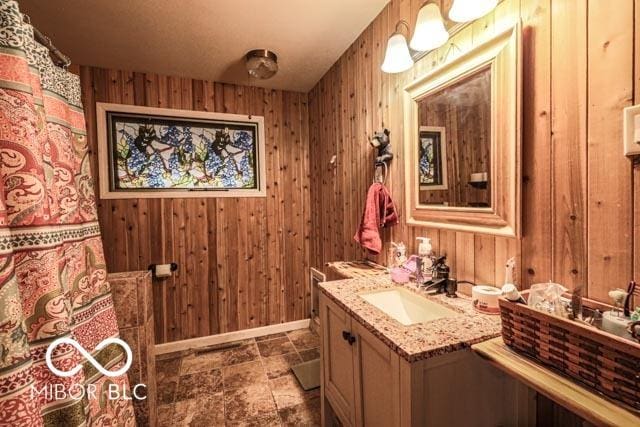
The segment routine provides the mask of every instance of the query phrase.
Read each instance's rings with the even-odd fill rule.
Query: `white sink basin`
[[[449,309],[437,303],[433,302],[402,287],[397,288],[374,291],[359,294],[359,296],[405,326],[434,320],[442,318],[452,317],[458,314],[454,311]]]

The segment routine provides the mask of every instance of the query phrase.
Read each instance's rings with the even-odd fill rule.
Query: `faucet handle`
[[[446,265],[446,255],[438,258],[434,264],[433,269],[433,278],[448,279],[450,271],[450,267]]]
[[[446,265],[446,261],[447,257],[446,255],[442,255],[444,256],[437,257],[434,263],[434,266],[445,265]]]

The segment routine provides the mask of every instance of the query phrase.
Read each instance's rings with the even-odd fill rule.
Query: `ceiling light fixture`
[[[459,23],[472,21],[486,15],[496,7],[498,0],[454,0],[453,4],[449,12],[449,17],[451,20]]]
[[[256,49],[248,52],[245,56],[245,63],[248,74],[252,77],[262,80],[268,79],[274,76],[278,70],[277,56],[274,52],[264,49]]]
[[[433,50],[445,44],[449,38],[449,35],[445,28],[439,6],[434,3],[427,3],[422,7],[418,13],[414,34],[411,40],[410,45],[411,49],[422,52]]]
[[[406,21],[402,20],[396,24],[395,31],[388,40],[384,60],[381,66],[381,70],[386,73],[399,73],[408,70],[413,66],[414,62],[412,58],[407,45],[407,41],[404,35],[399,31],[399,27],[402,25],[406,26],[408,32],[411,32]]]

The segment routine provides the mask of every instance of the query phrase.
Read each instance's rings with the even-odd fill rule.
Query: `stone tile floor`
[[[294,331],[240,341],[239,346],[198,355],[177,353],[160,355],[157,360],[158,414],[158,427],[195,426],[201,427],[218,426],[320,426],[320,390],[303,391],[289,366],[319,357],[319,337],[307,328]]]

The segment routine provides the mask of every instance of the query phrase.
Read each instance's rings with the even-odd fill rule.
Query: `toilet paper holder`
[[[157,279],[158,278],[156,275],[156,267],[160,264],[151,264],[148,266],[148,270],[152,272],[152,277],[153,279]],[[178,270],[178,264],[174,262],[170,263],[170,268],[171,272],[174,272]]]

